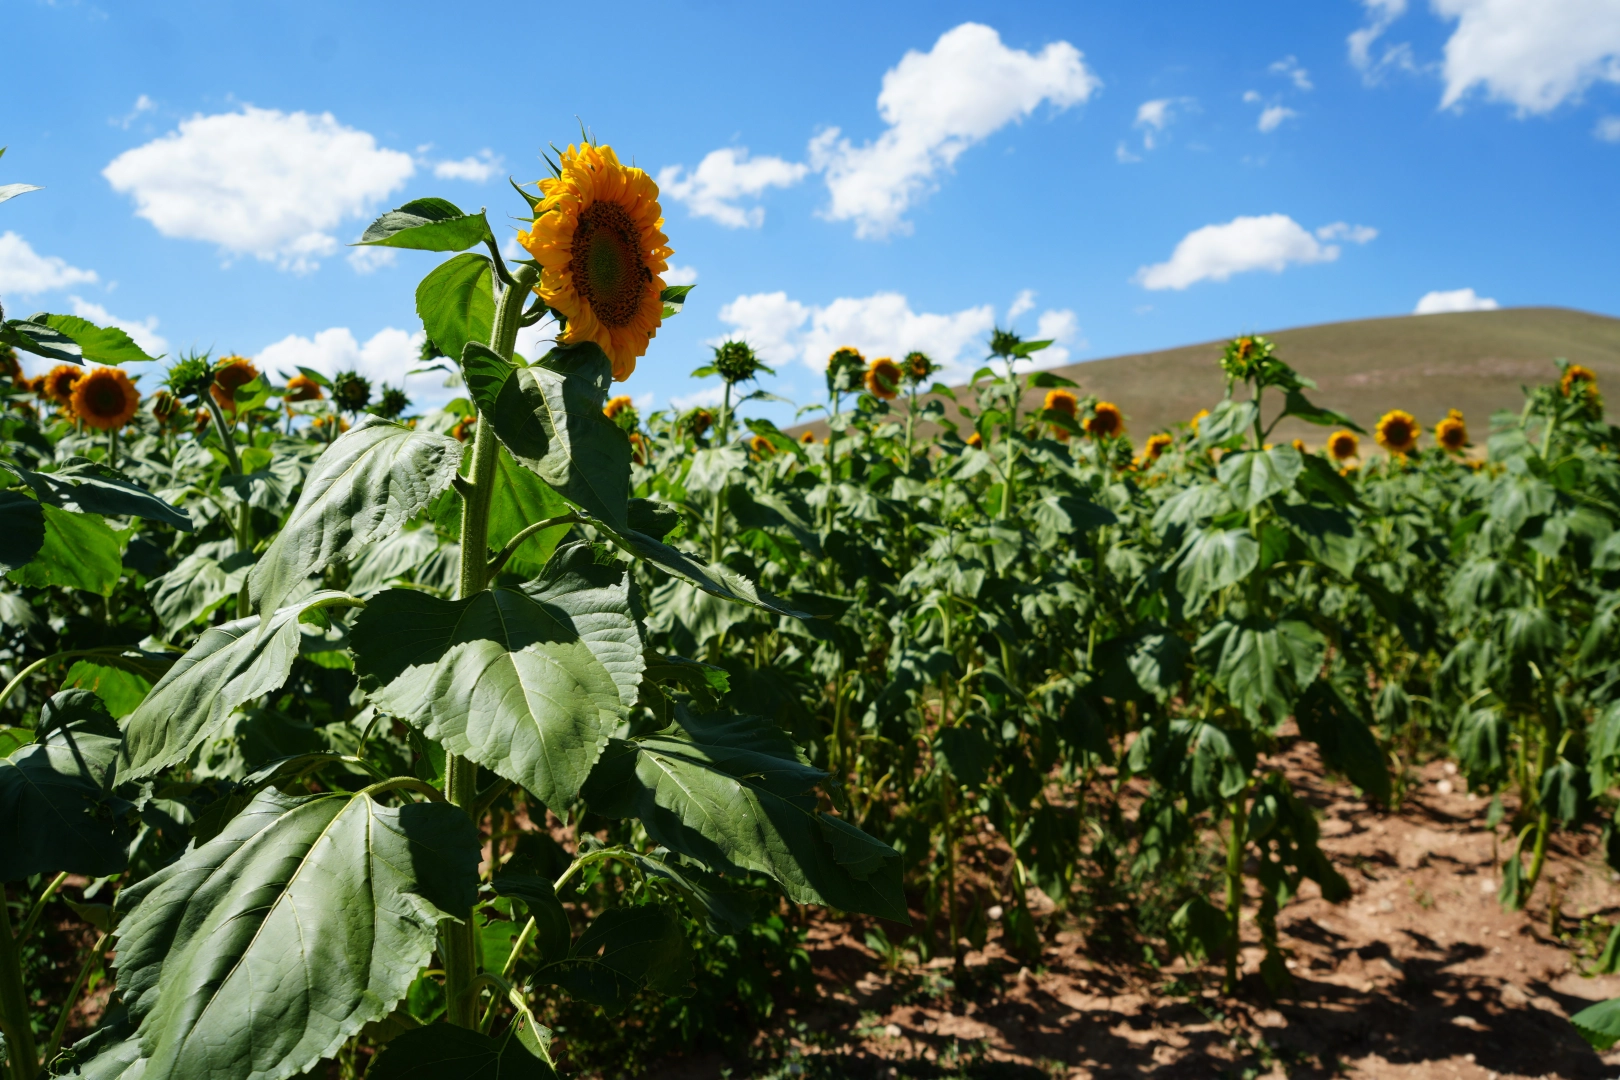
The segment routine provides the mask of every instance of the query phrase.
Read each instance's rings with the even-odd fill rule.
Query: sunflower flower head
[[[410,402],[408,396],[402,388],[385,387],[381,396],[376,405],[372,406],[370,411],[386,419],[395,420],[409,408]]]
[[[1307,447],[1303,439],[1295,438],[1291,443],[1292,447],[1297,451],[1303,454],[1308,452]]]
[[[731,340],[713,348],[714,356],[712,365],[727,383],[734,384],[754,379],[761,370],[769,373],[773,370],[764,365],[756,353],[746,342]]]
[[[982,448],[983,444],[983,439],[981,435],[977,430],[970,433],[965,441],[966,445],[975,448]]]
[[[371,382],[353,370],[339,373],[332,378],[333,400],[342,411],[357,413],[365,409],[371,402]]]
[[[3,375],[14,383],[22,384],[27,381],[24,374],[15,349],[9,346],[0,345],[0,375]]]
[[[1049,389],[1045,396],[1043,404],[1044,409],[1061,413],[1072,418],[1077,417],[1079,401],[1077,397],[1072,391],[1062,388]]]
[[[1149,436],[1142,450],[1142,458],[1147,461],[1157,461],[1162,455],[1173,444],[1173,438],[1168,434],[1160,432]]]
[[[75,382],[72,391],[71,403],[74,415],[87,426],[103,430],[116,430],[128,424],[139,408],[140,396],[129,377],[120,369],[109,367],[98,367]]]
[[[903,363],[906,379],[914,384],[919,384],[932,375],[938,368],[927,354],[920,351],[912,351],[905,356]]]
[[[151,414],[160,424],[167,425],[181,413],[182,404],[176,396],[167,389],[156,391],[151,401],[150,410]]]
[[[1002,358],[1010,358],[1018,355],[1018,347],[1023,344],[1022,338],[1017,334],[1011,331],[998,328],[993,328],[989,344],[989,348],[992,355]]]
[[[883,357],[871,361],[864,374],[864,384],[868,392],[882,400],[894,400],[898,395],[904,375],[900,367],[891,358]]]
[[[167,370],[163,385],[182,401],[195,403],[214,383],[214,374],[206,356],[193,354],[182,358]]]
[[[1459,453],[1467,447],[1469,442],[1466,424],[1460,413],[1453,409],[1450,414],[1437,423],[1435,429],[1435,441],[1445,450],[1454,454]]]
[[[708,409],[699,407],[692,410],[681,418],[680,425],[686,429],[694,439],[702,439],[712,427],[714,423],[714,416]]]
[[[473,436],[478,419],[477,414],[473,413],[460,418],[452,429],[451,435],[459,441],[466,442]]]
[[[324,392],[320,384],[310,377],[301,373],[293,376],[287,382],[283,398],[284,402],[298,402],[320,400],[324,399]]]
[[[71,399],[74,386],[85,374],[85,369],[77,365],[62,364],[54,367],[44,376],[43,396],[54,403],[66,407],[71,407]]]
[[[604,416],[626,432],[635,432],[640,427],[639,415],[630,396],[620,395],[609,399],[603,409]]]
[[[1406,455],[1416,448],[1421,429],[1413,415],[1399,408],[1388,412],[1380,419],[1375,430],[1376,441],[1390,454]]]
[[[1357,457],[1359,453],[1359,440],[1355,433],[1348,430],[1339,430],[1331,435],[1327,441],[1327,448],[1329,455],[1334,461],[1343,463]]]
[[[557,176],[540,181],[541,200],[531,227],[516,238],[542,267],[537,293],[565,325],[557,339],[564,344],[595,342],[611,360],[614,381],[628,380],[661,324],[663,280],[672,251],[664,234],[658,186],[644,170],[622,165],[611,147],[582,144],[561,152]]]
[[[1595,389],[1597,378],[1594,372],[1585,366],[1577,364],[1571,364],[1564,369],[1560,382],[1560,393],[1566,397],[1571,396],[1572,391],[1580,384],[1591,384]]]
[[[223,358],[214,366],[213,381],[210,392],[216,402],[223,409],[234,412],[236,408],[236,392],[259,377],[259,371],[249,358],[233,355]]]
[[[750,449],[758,459],[763,459],[776,454],[776,448],[770,439],[763,435],[757,434],[750,439],[749,444]]]
[[[646,465],[650,459],[651,454],[649,445],[645,437],[638,431],[633,431],[628,434],[632,452],[632,461],[638,465]]]
[[[1223,372],[1232,380],[1246,379],[1263,374],[1274,353],[1275,346],[1268,338],[1249,335],[1234,339],[1226,344],[1220,362]]]
[[[813,430],[807,430],[800,436],[800,442],[807,445],[815,443],[815,435]]]
[[[1111,438],[1124,434],[1124,422],[1122,413],[1117,406],[1109,402],[1097,402],[1093,408],[1091,416],[1086,419],[1083,426],[1088,434],[1094,438]]]
[[[1194,434],[1198,433],[1201,421],[1210,415],[1209,410],[1202,409],[1190,418],[1189,425]]]
[[[829,393],[835,395],[853,392],[862,386],[867,368],[867,363],[860,351],[852,347],[846,346],[836,350],[830,355],[826,371],[827,385]]]

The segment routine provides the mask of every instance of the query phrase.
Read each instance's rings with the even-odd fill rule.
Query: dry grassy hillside
[[[1369,430],[1385,410],[1404,407],[1429,427],[1451,407],[1464,411],[1478,440],[1488,432],[1488,415],[1499,409],[1518,409],[1522,403],[1521,385],[1551,380],[1557,372],[1551,360],[1560,356],[1593,369],[1613,395],[1620,394],[1620,319],[1562,308],[1520,308],[1494,311],[1351,321],[1269,332],[1282,358],[1317,382],[1319,389],[1310,395],[1316,403],[1347,413]],[[1217,365],[1220,342],[1207,343],[1066,365],[1053,370],[1080,383],[1082,390],[1120,405],[1135,439],[1185,419],[1219,399],[1224,385]],[[1300,436],[1313,443],[1323,438],[1324,429],[1287,421],[1276,430],[1278,441]],[[1038,407],[1040,395],[1031,393],[1026,405]]]

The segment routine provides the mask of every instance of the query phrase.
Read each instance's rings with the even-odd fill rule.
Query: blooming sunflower
[[[1332,434],[1327,441],[1327,449],[1329,454],[1335,461],[1343,462],[1358,456],[1359,452],[1359,440],[1353,432],[1346,430],[1341,430]]]
[[[1595,387],[1597,380],[1595,373],[1582,365],[1572,364],[1565,368],[1560,383],[1560,391],[1563,396],[1569,396],[1577,383],[1590,383]]]
[[[904,376],[900,367],[890,358],[885,357],[872,360],[864,375],[864,382],[867,390],[875,396],[884,400],[894,400],[898,395],[901,381]]]
[[[712,413],[708,410],[703,408],[696,408],[690,412],[683,418],[683,422],[694,438],[702,438],[713,424],[714,420]]]
[[[74,414],[88,426],[103,430],[115,430],[124,426],[132,419],[139,407],[140,395],[127,375],[118,368],[98,367],[74,382],[71,403]]]
[[[1468,434],[1465,422],[1461,414],[1456,410],[1451,410],[1448,415],[1437,423],[1435,429],[1435,441],[1445,450],[1452,453],[1460,453],[1468,444]]]
[[[603,409],[603,415],[610,420],[615,420],[621,412],[632,408],[634,400],[628,395],[621,395],[610,398],[606,403]]]
[[[965,441],[968,446],[976,448],[982,448],[983,442],[982,436],[979,432],[975,431],[969,434]]]
[[[813,430],[807,430],[801,435],[800,442],[807,445],[809,444],[813,444],[815,440],[815,435]]]
[[[760,458],[768,457],[776,452],[776,448],[769,438],[763,435],[755,434],[749,442],[750,449]]]
[[[611,360],[615,381],[627,380],[662,322],[662,276],[672,251],[667,245],[657,186],[644,170],[621,165],[612,149],[586,144],[561,152],[559,176],[540,181],[542,197],[531,228],[516,239],[542,265],[538,294],[568,324],[558,339],[564,343],[595,342]]]
[[[222,409],[235,412],[235,395],[237,390],[258,378],[259,370],[248,358],[232,355],[221,359],[215,367],[213,381],[209,391]]]
[[[1381,418],[1375,429],[1376,440],[1388,453],[1404,455],[1416,448],[1421,429],[1413,416],[1404,410],[1396,409],[1388,412]]]
[[[73,387],[85,374],[84,368],[76,365],[62,364],[51,369],[44,377],[42,396],[59,405],[70,406]]]
[[[1078,399],[1075,394],[1066,389],[1058,388],[1047,391],[1042,408],[1062,413],[1072,418],[1076,416],[1078,409]]]
[[[322,388],[316,381],[303,374],[298,374],[293,376],[288,380],[283,397],[284,402],[297,402],[317,400],[321,400],[325,397]]]
[[[1155,433],[1147,439],[1142,452],[1143,459],[1150,461],[1157,460],[1162,454],[1167,449],[1173,444],[1173,438],[1167,433]]]
[[[1303,440],[1299,438],[1295,438],[1291,444],[1294,449],[1302,454],[1308,452],[1307,447]]]
[[[1084,422],[1084,427],[1088,434],[1095,438],[1104,438],[1117,436],[1123,434],[1124,426],[1122,413],[1117,406],[1109,402],[1098,402],[1093,408],[1093,415]]]
[[[459,441],[464,442],[472,437],[478,418],[476,414],[461,417],[452,430],[451,435]]]

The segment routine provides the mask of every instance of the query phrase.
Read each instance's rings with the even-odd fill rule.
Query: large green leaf
[[[44,504],[41,508],[44,525],[44,536],[40,549],[32,561],[7,573],[9,580],[25,586],[43,587],[53,585],[85,590],[109,597],[121,576],[123,540],[98,515],[71,512]]]
[[[318,459],[288,520],[248,577],[250,595],[260,611],[274,611],[313,574],[319,573],[336,560],[354,560],[367,545],[396,532],[451,483],[461,460],[461,445],[449,437],[373,418],[338,437]]]
[[[1279,504],[1275,508],[1278,515],[1303,542],[1316,561],[1348,578],[1353,575],[1362,549],[1352,521],[1342,510],[1310,504]]]
[[[1205,804],[1217,804],[1222,800],[1231,798],[1243,790],[1256,761],[1256,752],[1251,738],[1242,730],[1227,731],[1213,724],[1194,721],[1190,728],[1191,756],[1188,780],[1191,793]]]
[[[517,462],[533,470],[565,498],[615,529],[626,529],[631,452],[628,436],[602,413],[612,381],[612,364],[598,345],[588,342],[554,349],[534,365],[519,368],[475,342],[462,354],[468,389],[480,411]]]
[[[32,489],[41,503],[83,513],[140,517],[186,531],[193,530],[193,522],[188,514],[163,500],[123,473],[104,464],[81,458],[72,458],[51,472],[36,472],[8,463],[1,463]]]
[[[1303,467],[1302,455],[1291,447],[1274,447],[1269,450],[1232,453],[1223,458],[1218,468],[1218,478],[1224,484],[1234,507],[1239,510],[1245,510],[1291,487]]]
[[[493,265],[488,257],[474,253],[465,253],[446,260],[424,278],[416,290],[416,309],[428,336],[447,357],[460,358],[468,342],[488,342],[494,324]]]
[[[126,331],[116,327],[103,327],[77,316],[39,313],[31,316],[30,321],[45,324],[74,341],[79,346],[84,360],[111,365],[155,360],[133,341]]]
[[[722,599],[801,619],[809,619],[816,616],[756,586],[751,581],[722,565],[709,563],[700,556],[684,552],[640,532],[626,529],[623,533],[613,533],[612,538],[621,548],[639,559],[712,595]]]
[[[1218,685],[1252,722],[1261,723],[1268,715],[1272,724],[1284,723],[1304,688],[1315,678],[1326,656],[1326,639],[1309,623],[1292,619],[1278,620],[1248,619],[1241,621],[1222,620],[1199,640],[1196,649],[1200,662],[1213,671]]]
[[[1259,565],[1260,547],[1247,530],[1206,528],[1192,535],[1177,567],[1177,586],[1191,612],[1196,612],[1210,595],[1243,579]]]
[[[1308,400],[1299,389],[1289,388],[1286,392],[1284,411],[1282,415],[1295,417],[1315,425],[1345,427],[1362,434],[1367,433],[1347,415],[1334,410],[1318,406]]]
[[[574,800],[606,745],[609,734],[628,716],[637,699],[644,664],[640,636],[631,613],[628,576],[622,566],[597,565],[588,546],[580,543],[555,556],[544,577],[519,589],[499,588],[452,602],[413,590],[390,590],[373,597],[350,637],[358,674],[381,682],[378,705],[412,723],[454,753],[466,757],[526,788],[559,813]]]
[[[18,491],[0,491],[0,570],[10,571],[26,565],[37,555],[45,540],[45,524],[41,503]]]
[[[252,562],[252,554],[237,552],[222,563],[204,554],[194,553],[185,557],[170,571],[148,582],[146,592],[165,633],[172,635],[237,597]]]
[[[17,349],[60,362],[80,364],[83,358],[82,349],[72,338],[41,321],[25,320],[9,320],[0,325],[0,344],[9,345]]]
[[[610,817],[638,817],[655,841],[724,873],[752,870],[771,875],[794,901],[819,903],[908,922],[901,882],[899,854],[841,819],[819,811],[814,789],[828,774],[807,764],[787,736],[771,722],[752,717],[702,716],[678,710],[684,734],[661,733],[634,740],[614,740],[586,786],[585,795],[593,809]]]
[[[1620,997],[1593,1004],[1575,1014],[1571,1019],[1579,1034],[1595,1049],[1601,1052],[1608,1050],[1620,1041]]]
[[[1212,412],[1199,423],[1197,441],[1200,447],[1208,448],[1222,445],[1241,437],[1252,427],[1258,415],[1257,406],[1251,401],[1241,401],[1226,399],[1219,403]]]
[[[476,831],[466,813],[445,803],[413,803],[387,808],[365,795],[332,794],[293,799],[271,788],[262,792],[213,839],[121,893],[117,907],[125,913],[117,930],[118,986],[137,1032],[148,1075],[278,1080],[304,1072],[368,1023],[390,1014],[433,953],[437,923],[470,908],[475,898],[479,852]]]
[[[488,524],[488,543],[493,550],[499,551],[526,527],[537,522],[568,514],[571,508],[568,502],[536,474],[516,462],[502,446],[496,458]],[[520,545],[507,565],[507,569],[537,576],[550,559],[558,544],[573,526],[565,524],[534,533]]]
[[[366,230],[358,244],[440,252],[461,251],[493,238],[483,210],[469,215],[444,199],[426,198],[412,201],[379,217]]]
[[[599,1006],[611,1015],[622,1011],[643,989],[674,995],[686,990],[693,973],[691,954],[675,910],[661,905],[651,904],[634,907],[615,907],[602,912],[573,944],[564,960],[541,966],[536,977],[562,987],[572,996]]]
[[[125,866],[132,829],[127,820],[131,805],[107,792],[108,771],[118,752],[118,728],[99,698],[88,690],[59,691],[43,707],[34,742],[25,744],[0,761],[0,882],[20,881],[41,873],[61,871],[94,877],[119,873]]]
[[[441,1022],[401,1033],[388,1043],[366,1070],[367,1080],[555,1080],[556,1074],[549,1065],[529,1052],[511,1031],[499,1039],[468,1029]]]
[[[1325,679],[1317,679],[1307,690],[1296,706],[1296,719],[1303,737],[1318,744],[1327,763],[1339,770],[1373,799],[1388,806],[1391,796],[1391,781],[1384,754],[1366,721],[1336,687]]]
[[[301,621],[323,621],[322,608],[359,606],[361,602],[340,592],[324,591],[272,613],[266,633],[259,633],[260,616],[251,616],[208,629],[159,682],[126,723],[120,771],[126,779],[138,779],[185,760],[202,743],[216,733],[229,715],[243,703],[282,687],[299,652]]]
[[[94,693],[102,701],[110,715],[116,719],[131,714],[150,691],[153,683],[147,676],[131,669],[137,665],[126,663],[101,663],[90,660],[78,660],[63,676],[62,689],[76,688]]]

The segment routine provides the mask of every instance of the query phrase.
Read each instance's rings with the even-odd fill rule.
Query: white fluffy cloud
[[[1234,274],[1258,270],[1281,271],[1290,265],[1329,262],[1338,259],[1341,249],[1332,239],[1364,244],[1376,236],[1376,229],[1337,223],[1323,227],[1314,235],[1287,215],[1275,214],[1237,217],[1229,223],[1204,226],[1188,234],[1177,245],[1168,261],[1140,268],[1134,280],[1148,290],[1183,289],[1202,280],[1227,281]]]
[[[40,255],[18,234],[8,231],[0,235],[0,299],[10,295],[30,296],[49,290],[96,282],[97,278],[95,271],[73,267],[60,257]]]
[[[193,117],[180,123],[178,130],[119,155],[102,172],[115,190],[133,196],[137,214],[151,222],[164,236],[213,242],[229,255],[251,255],[301,273],[312,269],[340,246],[330,231],[347,221],[367,215],[378,201],[401,186],[416,170],[411,155],[379,146],[371,134],[341,125],[331,114],[288,113],[246,106],[239,112]]]
[[[1033,340],[1050,340],[1055,343],[1033,356],[1037,366],[1053,366],[1066,363],[1072,355],[1071,350],[1086,347],[1087,343],[1083,337],[1076,313],[1069,309],[1044,310],[1038,318]]]
[[[662,276],[666,286],[692,285],[697,282],[699,274],[696,268],[690,266],[670,265]]]
[[[820,133],[810,144],[811,164],[824,173],[831,202],[821,213],[830,220],[854,222],[858,238],[878,238],[909,228],[903,213],[932,189],[936,174],[951,167],[964,151],[1011,122],[1022,120],[1045,102],[1060,110],[1087,100],[1101,84],[1074,46],[1063,41],[1047,44],[1038,54],[1006,47],[993,27],[966,22],[944,33],[928,53],[909,51],[883,78],[877,109],[888,128],[874,141],[855,146],[834,127]]]
[[[1197,108],[1195,99],[1188,97],[1175,97],[1149,100],[1138,106],[1133,126],[1142,131],[1142,147],[1145,152],[1156,148],[1159,137],[1182,112]],[[1134,162],[1142,160],[1129,150],[1125,143],[1121,141],[1116,150],[1116,156],[1120,162]]]
[[[441,161],[432,166],[435,178],[461,180],[477,183],[485,183],[501,169],[503,162],[501,158],[486,148],[477,155],[458,160]]]
[[[1036,293],[1033,289],[1025,289],[1020,292],[1009,307],[1006,318],[1009,323],[1015,320],[1022,314],[1034,309]]]
[[[1444,49],[1442,108],[1456,104],[1475,87],[1482,87],[1488,99],[1514,104],[1520,114],[1544,113],[1577,96],[1596,81],[1620,83],[1620,0],[1431,0],[1437,15],[1457,20],[1457,26]]]
[[[1393,23],[1406,13],[1407,0],[1362,0],[1368,19],[1368,23],[1350,34],[1347,41],[1350,61],[1363,73],[1363,78],[1369,85],[1377,83],[1388,70],[1395,69],[1413,71],[1417,69],[1409,43],[1384,44],[1375,54],[1374,48]]]
[[[1289,78],[1297,90],[1311,91],[1313,87],[1308,71],[1300,64],[1295,56],[1290,55],[1269,65],[1268,69],[1270,73]]]
[[[1492,298],[1478,296],[1472,287],[1454,290],[1442,291],[1438,290],[1427,293],[1419,300],[1414,310],[1417,315],[1494,310],[1499,307],[1498,302]]]
[[[1594,128],[1593,136],[1603,141],[1614,143],[1620,143],[1620,116],[1606,116],[1599,119]]]
[[[807,305],[788,297],[784,291],[740,296],[720,309],[720,319],[735,328],[730,336],[748,341],[770,363],[781,365],[798,359],[817,372],[824,370],[829,355],[840,346],[853,346],[869,357],[898,356],[919,349],[947,368],[957,368],[979,359],[978,352],[995,323],[994,309],[987,304],[947,314],[915,313],[902,293],[885,292],[862,298],[839,298],[824,306]]]
[[[693,216],[709,218],[729,228],[759,227],[764,223],[764,209],[758,205],[745,208],[736,204],[741,199],[755,199],[771,187],[789,187],[799,182],[810,171],[807,165],[769,156],[749,158],[747,148],[721,148],[706,155],[696,168],[685,174],[684,166],[669,166],[659,172],[657,179],[661,192],[683,203]]]
[[[1260,132],[1267,133],[1273,131],[1286,120],[1298,115],[1296,111],[1287,107],[1279,105],[1270,105],[1263,110],[1257,122],[1257,127]]]
[[[157,332],[158,320],[154,315],[139,321],[118,318],[101,305],[88,301],[77,295],[71,295],[69,299],[73,314],[104,326],[112,326],[123,330],[149,355],[155,357],[167,352],[169,342]]]
[[[404,387],[417,407],[442,404],[458,392],[445,387],[443,374],[434,372],[413,376],[406,374],[418,366],[424,334],[393,328],[380,330],[362,344],[346,326],[319,331],[312,337],[290,335],[260,350],[255,359],[261,368],[290,375],[301,365],[330,376],[344,370],[354,370],[372,382],[374,400],[385,386]]]

